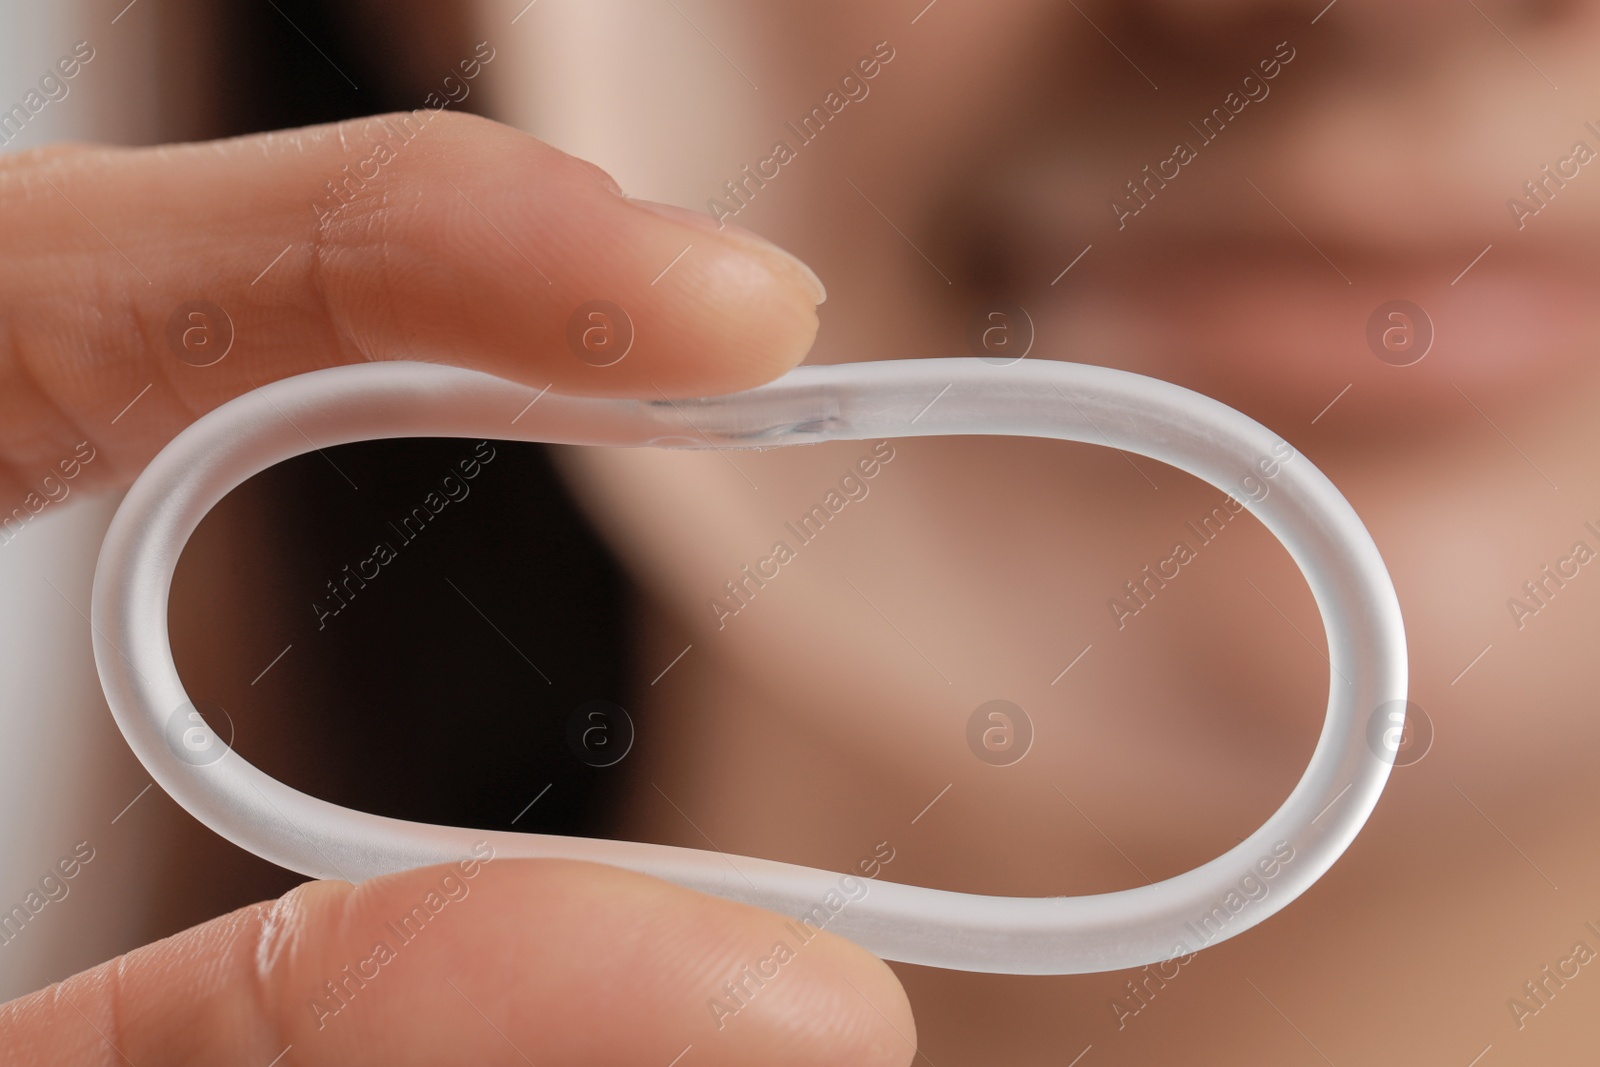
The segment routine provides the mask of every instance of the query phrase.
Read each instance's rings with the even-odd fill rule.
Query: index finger
[[[341,363],[386,359],[441,361],[475,367],[543,389],[600,395],[687,396],[739,390],[775,377],[802,360],[816,332],[821,283],[798,260],[736,227],[719,228],[708,215],[630,201],[603,172],[513,129],[469,115],[423,111],[204,144],[142,149],[68,147],[15,156],[0,167],[0,480],[23,493],[85,441],[98,459],[84,468],[84,482],[125,482],[180,428],[208,409],[267,380]]]

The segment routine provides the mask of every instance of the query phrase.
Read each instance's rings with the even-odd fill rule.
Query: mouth
[[[981,214],[954,224],[965,234],[958,250],[970,269],[961,282],[984,298],[1009,300],[1027,309],[1037,328],[1035,356],[1111,365],[1172,380],[1258,414],[1289,422],[1317,417],[1337,394],[1370,417],[1428,423],[1476,416],[1462,398],[1506,408],[1571,388],[1594,374],[1592,354],[1600,343],[1600,313],[1591,297],[1600,279],[1600,260],[1574,242],[1571,231],[1539,244],[1465,225],[1427,241],[1382,245],[1360,234],[1342,240],[1337,224],[1311,214],[1293,223],[1259,199],[1166,204],[1173,212],[1118,231],[1109,217],[1097,220],[1062,199],[997,197]],[[1246,206],[1259,217],[1240,218]]]

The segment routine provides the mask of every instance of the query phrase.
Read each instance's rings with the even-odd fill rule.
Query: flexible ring
[[[591,445],[707,448],[768,447],[809,442],[960,434],[1035,436],[1109,446],[1168,463],[1225,490],[1251,510],[1288,550],[1306,577],[1324,619],[1331,667],[1327,716],[1308,769],[1284,802],[1253,835],[1214,860],[1158,883],[1111,893],[1042,899],[983,896],[880,881],[831,917],[827,927],[887,959],[973,971],[1058,975],[1125,968],[1181,957],[1249,928],[1288,904],[1325,872],[1353,840],[1375,805],[1394,762],[1369,740],[1379,710],[1404,706],[1407,661],[1400,608],[1380,553],[1353,509],[1327,478],[1260,423],[1208,397],[1156,379],[1103,367],[1030,359],[1003,368],[979,359],[932,359],[798,368],[767,386],[731,396],[679,401],[598,399],[550,395],[508,424],[533,394],[527,387],[477,372],[423,363],[376,363],[323,370],[269,384],[220,407],[186,429],[157,456],[129,490],[106,535],[95,576],[92,613],[96,662],[110,707],[138,759],[181,806],[221,835],[263,858],[307,875],[355,880],[458,859],[484,838],[504,857],[560,857],[608,863],[799,918],[839,895],[840,874],[776,861],[652,844],[441,827],[356,812],[304,794],[263,773],[227,746],[198,761],[181,735],[199,721],[174,664],[167,622],[171,578],[184,545],[208,510],[251,475],[298,454],[354,441],[409,436],[488,438]]]

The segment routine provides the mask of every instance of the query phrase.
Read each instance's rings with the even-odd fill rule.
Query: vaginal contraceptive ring
[[[981,359],[929,359],[802,367],[765,386],[729,396],[673,401],[545,396],[511,424],[532,393],[526,386],[466,369],[402,361],[325,369],[269,384],[215,409],[178,435],[136,480],[115,516],[100,552],[93,593],[94,650],[103,688],[120,728],[149,773],[183,808],[224,837],[266,859],[309,876],[356,879],[459,859],[487,837],[498,857],[563,857],[612,864],[792,916],[805,915],[838,886],[840,874],[781,862],[654,844],[442,827],[359,813],[300,792],[263,773],[230,748],[197,761],[173,740],[172,723],[197,718],[174,663],[167,618],[171,581],[183,547],[209,509],[253,474],[298,454],[362,440],[417,436],[487,438],[588,445],[734,449],[844,440],[951,435],[1035,436],[1111,447],[1171,464],[1235,496],[1282,542],[1307,579],[1324,621],[1331,670],[1326,718],[1310,763],[1289,796],[1258,830],[1215,860],[1153,884],[1096,895],[1037,898],[983,896],[881,881],[830,919],[829,928],[887,959],[955,969],[1018,974],[1066,974],[1130,968],[1180,957],[1253,926],[1285,906],[1327,871],[1359,832],[1376,803],[1394,762],[1370,743],[1372,717],[1380,708],[1404,706],[1408,662],[1398,599],[1378,549],[1354,510],[1325,476],[1264,426],[1220,402],[1158,379],[1103,367],[1034,359],[1000,367]],[[1247,492],[1270,471],[1270,493]]]

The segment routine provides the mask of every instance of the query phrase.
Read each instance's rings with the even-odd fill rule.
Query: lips
[[[1087,223],[1079,207],[993,198],[981,222],[966,221],[967,234],[983,234],[969,260],[987,268],[968,284],[1023,305],[1038,325],[1034,356],[1099,363],[1156,375],[1219,397],[1264,417],[1310,420],[1349,384],[1344,401],[1374,417],[1417,420],[1477,418],[1462,395],[1510,406],[1568,388],[1589,371],[1600,336],[1600,312],[1591,296],[1600,280],[1600,259],[1575,242],[1570,229],[1541,241],[1475,226],[1399,247],[1340,239],[1339,228],[1307,211],[1299,229],[1245,187],[1264,217],[1238,226],[1236,210],[1206,212],[1204,202],[1169,200],[1169,218],[1141,219],[1120,233],[1107,221]],[[1422,319],[1409,325],[1432,338],[1421,358],[1411,363],[1372,347],[1368,324],[1381,307],[1399,299],[1421,307]]]
[[[1483,260],[1452,284],[1461,258],[1396,260],[1345,254],[1340,265],[1349,282],[1304,243],[1272,246],[1178,246],[1155,260],[1094,248],[1072,271],[1072,283],[1040,325],[1040,354],[1051,354],[1050,335],[1059,330],[1064,357],[1123,365],[1285,413],[1304,410],[1308,418],[1348,383],[1361,391],[1361,403],[1420,416],[1439,407],[1458,411],[1462,392],[1508,398],[1546,393],[1585,368],[1600,336],[1600,319],[1586,295],[1595,283],[1595,265],[1504,255],[1499,261]],[[1424,319],[1407,325],[1422,339],[1431,330],[1433,339],[1420,360],[1406,367],[1372,346],[1367,324],[1381,306],[1399,298],[1420,306]]]

